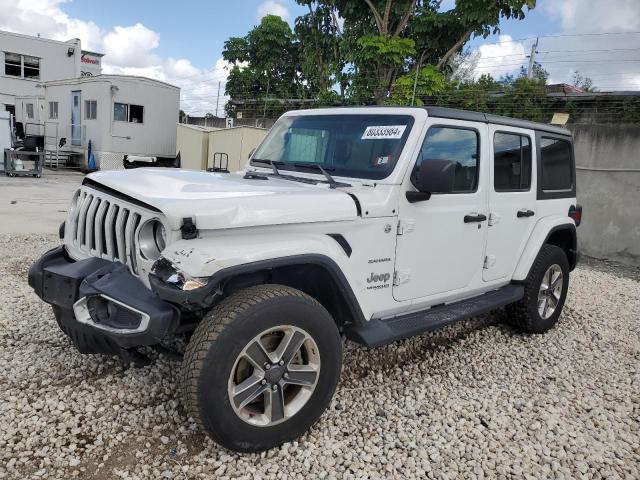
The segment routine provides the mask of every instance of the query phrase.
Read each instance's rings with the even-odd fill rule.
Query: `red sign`
[[[84,63],[96,65],[99,65],[100,63],[99,59],[95,58],[96,57],[91,57],[83,54],[81,57],[81,62]]]

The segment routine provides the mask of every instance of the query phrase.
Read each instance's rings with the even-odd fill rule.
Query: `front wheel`
[[[545,244],[541,249],[524,283],[525,291],[524,297],[519,301],[506,307],[508,322],[529,333],[543,333],[551,329],[557,322],[565,302],[568,288],[569,276],[569,266],[565,252],[557,246]]]
[[[197,328],[187,348],[183,368],[183,376],[186,406],[190,414],[215,441],[232,450],[244,452],[265,450],[299,437],[317,421],[329,403],[339,380],[342,356],[340,335],[331,316],[317,301],[300,291],[280,285],[260,285],[237,292],[216,306],[203,320]]]

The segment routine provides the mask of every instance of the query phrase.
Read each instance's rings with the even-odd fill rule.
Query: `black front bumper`
[[[29,284],[41,299],[52,305],[59,326],[72,340],[81,353],[121,354],[123,349],[156,344],[177,328],[180,316],[178,309],[152,292],[122,264],[97,258],[91,258],[75,262],[69,257],[62,246],[46,252],[29,270]]]

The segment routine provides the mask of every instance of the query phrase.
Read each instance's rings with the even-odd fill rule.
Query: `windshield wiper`
[[[333,189],[337,188],[339,185],[327,171],[320,164],[316,163],[308,163],[296,162],[298,163],[293,163],[294,167],[299,168],[311,168],[319,170],[324,176],[329,184],[330,188]]]
[[[275,176],[281,176],[277,167],[276,164],[283,164],[283,162],[275,161],[267,159],[252,159],[252,162],[261,163],[267,164],[271,166],[272,169]]]

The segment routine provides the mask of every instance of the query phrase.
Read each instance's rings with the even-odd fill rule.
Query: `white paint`
[[[79,40],[75,39],[64,42],[0,31],[0,104],[15,105],[16,97],[43,97],[43,92],[37,85],[46,81],[78,77],[80,73],[81,45]],[[24,55],[32,56],[40,58],[40,79],[35,79],[16,77],[5,74],[5,52],[9,52]],[[16,109],[17,121],[24,121],[23,114]]]
[[[323,255],[333,260],[344,273],[366,318],[386,317],[475,296],[525,277],[542,243],[553,226],[572,223],[566,212],[575,199],[535,201],[525,194],[518,198],[500,197],[492,192],[493,182],[491,138],[494,127],[487,124],[428,117],[424,109],[374,107],[288,112],[285,116],[298,115],[405,114],[414,116],[414,124],[394,171],[387,178],[375,182],[356,178],[335,178],[352,186],[330,190],[322,175],[310,173],[286,173],[318,180],[317,184],[300,183],[270,176],[268,180],[245,179],[242,174],[221,174],[169,169],[142,169],[92,174],[89,178],[159,209],[162,213],[159,217],[169,230],[168,246],[162,254],[177,267],[192,277],[209,277],[221,269],[263,260],[307,254]],[[433,195],[428,201],[410,204],[404,194],[413,188],[410,184],[410,174],[427,130],[433,124],[473,127],[479,132],[481,149],[478,191],[468,194]],[[185,216],[192,218],[199,232],[197,240],[181,240],[179,229]],[[516,210],[530,205],[537,213],[524,230],[521,224],[511,219]],[[327,233],[340,233],[354,249],[350,257]],[[463,223],[464,215],[481,212],[495,222]],[[256,172],[271,173],[271,168],[251,167]],[[362,211],[359,216],[354,201],[350,194],[358,199]],[[537,178],[533,175],[531,189],[535,193]],[[522,130],[534,139],[533,131]],[[72,250],[74,258],[84,257]]]
[[[59,105],[58,119],[40,118],[46,125],[47,135],[54,137],[56,129],[58,138],[65,137],[71,149],[71,97],[73,91],[80,91],[82,100],[80,112],[81,140],[78,151],[85,152],[90,139],[94,151],[118,154],[121,159],[122,154],[171,157],[176,153],[176,124],[179,113],[179,89],[174,86],[148,78],[114,75],[100,75],[44,83],[44,102],[57,101]],[[113,115],[114,103],[122,103],[144,106],[143,123],[116,121]],[[95,119],[87,119],[85,101],[95,100],[97,104],[97,115]]]
[[[172,229],[179,229],[183,217],[196,217],[198,227],[207,230],[324,221],[344,221],[356,219],[356,207],[352,199],[342,191],[336,189],[332,190],[325,184],[321,187],[308,184],[276,179],[261,181],[244,179],[242,174],[222,174],[157,168],[95,173],[90,178],[160,209],[169,217],[169,224]]]
[[[494,222],[488,230],[486,253],[487,257],[494,257],[495,261],[491,268],[485,269],[483,273],[483,280],[488,281],[500,279],[508,280],[515,268],[517,262],[534,227],[536,220],[536,216],[528,217],[517,217],[517,211],[522,210],[530,210],[536,213],[537,207],[535,184],[537,186],[537,170],[532,160],[531,184],[527,191],[504,192],[496,192],[490,187],[489,200],[491,211],[491,216],[499,220]],[[536,159],[537,149],[534,132],[518,128],[490,125],[488,140],[494,139],[496,132],[513,133],[522,135],[530,139],[532,159]],[[488,162],[487,169],[489,173],[489,185],[493,186],[495,173],[493,162]],[[494,158],[494,141],[488,141],[489,149],[489,158]]]
[[[9,112],[4,111],[0,111],[0,171],[4,170],[4,150],[12,147],[11,138],[11,131],[10,116]]]

